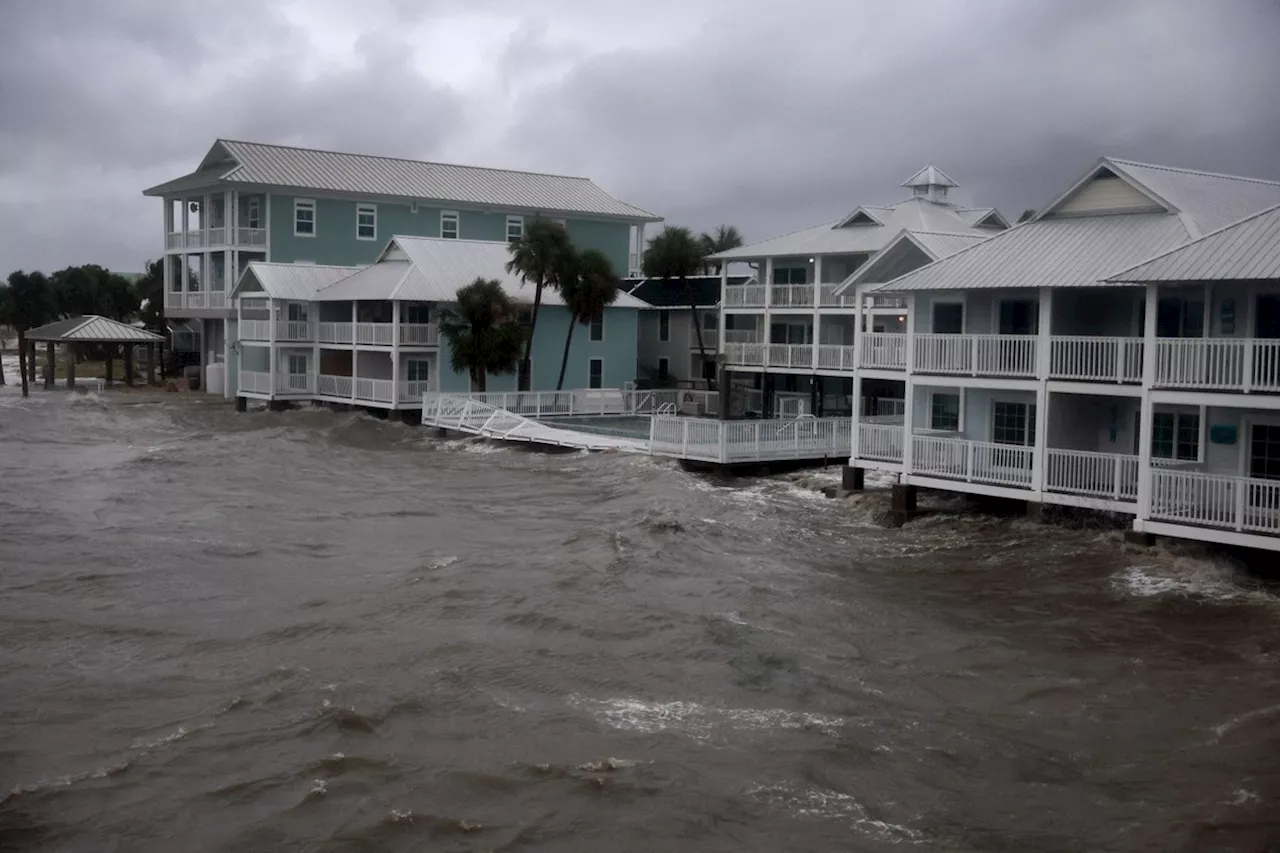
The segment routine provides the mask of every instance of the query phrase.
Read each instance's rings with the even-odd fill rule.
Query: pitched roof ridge
[[[312,269],[320,268],[337,269],[352,269],[361,268],[361,265],[325,264],[302,264],[291,262],[286,262],[256,261],[250,261],[250,266],[265,267],[311,268]]]
[[[471,238],[448,238],[436,236],[422,235],[393,234],[390,239],[395,240],[408,240],[427,241],[449,243],[468,243],[491,244],[499,245],[505,248],[508,244],[501,240],[482,240]]]
[[[978,239],[989,239],[982,234],[971,231],[941,231],[926,229],[914,229],[908,228],[903,231],[913,234],[925,234],[945,236],[957,236]]]
[[[1256,218],[1280,211],[1280,202],[1240,218],[1216,229],[1197,236],[1193,236],[1182,244],[1161,252],[1123,269],[1107,277],[1108,282],[1133,270],[1180,251],[1188,247],[1204,241]]]
[[[220,137],[215,141],[227,144],[265,147],[290,151],[327,154],[393,161],[423,165],[429,165],[528,175],[533,176],[558,178],[591,182],[590,177],[484,166],[383,155],[286,145],[273,143],[229,139]]]
[[[1103,157],[1104,160],[1121,165],[1134,166],[1184,174],[1189,174],[1233,180],[1252,183],[1280,186],[1280,180],[1257,178],[1178,167],[1111,157]]]

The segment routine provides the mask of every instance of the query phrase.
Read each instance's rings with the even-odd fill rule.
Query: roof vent
[[[936,202],[946,202],[948,190],[959,186],[955,181],[935,166],[931,164],[919,171],[900,186],[912,188],[913,197],[922,198]]]

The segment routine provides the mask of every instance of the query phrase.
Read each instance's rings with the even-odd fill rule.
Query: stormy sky
[[[961,201],[998,206],[1010,217],[1044,202],[1102,154],[1280,180],[1279,3],[1275,0],[823,0],[358,0],[0,0],[0,272],[92,262],[134,271],[162,251],[161,201],[141,197],[143,188],[193,170],[216,136],[590,176],[613,195],[698,230],[732,222],[752,241],[833,218],[860,204],[890,203],[904,196],[898,185],[924,163],[935,162],[962,184]]]

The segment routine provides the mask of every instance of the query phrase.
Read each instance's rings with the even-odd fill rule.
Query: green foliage
[[[139,301],[133,286],[129,280],[98,265],[89,264],[77,267],[69,267],[52,274],[49,279],[56,313],[62,318],[91,314],[96,314],[120,321],[126,321],[138,312]]]
[[[451,347],[451,367],[455,371],[468,373],[478,391],[485,391],[487,374],[512,374],[518,369],[522,347],[526,342],[526,328],[518,323],[515,308],[498,281],[479,278],[456,291],[456,306],[441,313],[440,332]]]
[[[567,333],[557,387],[559,391],[563,386],[574,328],[577,323],[588,324],[609,305],[616,301],[620,291],[621,281],[614,271],[608,257],[596,250],[586,250],[580,253],[571,253],[565,256],[557,270],[556,276],[560,293],[571,315]]]
[[[572,263],[573,249],[566,230],[563,226],[545,219],[536,219],[526,227],[522,237],[510,245],[510,259],[506,265],[507,272],[517,274],[526,282],[532,281],[536,285],[531,324],[523,355],[523,363],[530,360],[533,335],[537,322],[544,289],[548,285],[558,287],[558,273],[564,272],[567,265]]]
[[[699,237],[704,257],[710,255],[736,248],[743,246],[743,237],[735,226],[721,224],[717,227],[714,233],[704,233]],[[718,272],[720,268],[720,263],[716,261],[705,261],[704,266],[704,272]]]
[[[702,335],[701,323],[696,320],[698,308],[694,292],[688,281],[688,277],[699,274],[704,268],[706,246],[699,238],[695,238],[691,230],[685,227],[668,226],[649,241],[642,258],[642,268],[645,276],[662,279],[668,283],[675,278],[683,283],[686,300],[695,318],[693,324],[700,357],[706,364],[706,352]]]
[[[8,275],[4,296],[0,298],[0,324],[9,325],[22,332],[35,328],[57,319],[56,311],[48,278],[40,271],[29,273],[19,270]]]

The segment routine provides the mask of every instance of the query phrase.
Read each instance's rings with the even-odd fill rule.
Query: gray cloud
[[[700,229],[731,221],[755,240],[835,217],[858,204],[897,201],[898,183],[926,162],[935,162],[961,182],[964,201],[999,205],[1010,216],[1042,203],[1100,153],[1279,179],[1280,103],[1268,87],[1280,74],[1272,39],[1280,27],[1280,8],[1270,0],[1168,0],[1021,2],[736,2],[582,3],[551,0],[534,15],[513,0],[468,3],[312,0],[305,4],[226,0],[214,14],[199,0],[80,2],[5,3],[0,28],[0,222],[0,267],[52,268],[91,260],[133,270],[160,251],[160,204],[139,196],[142,188],[191,170],[217,135],[588,175],[623,199]]]

